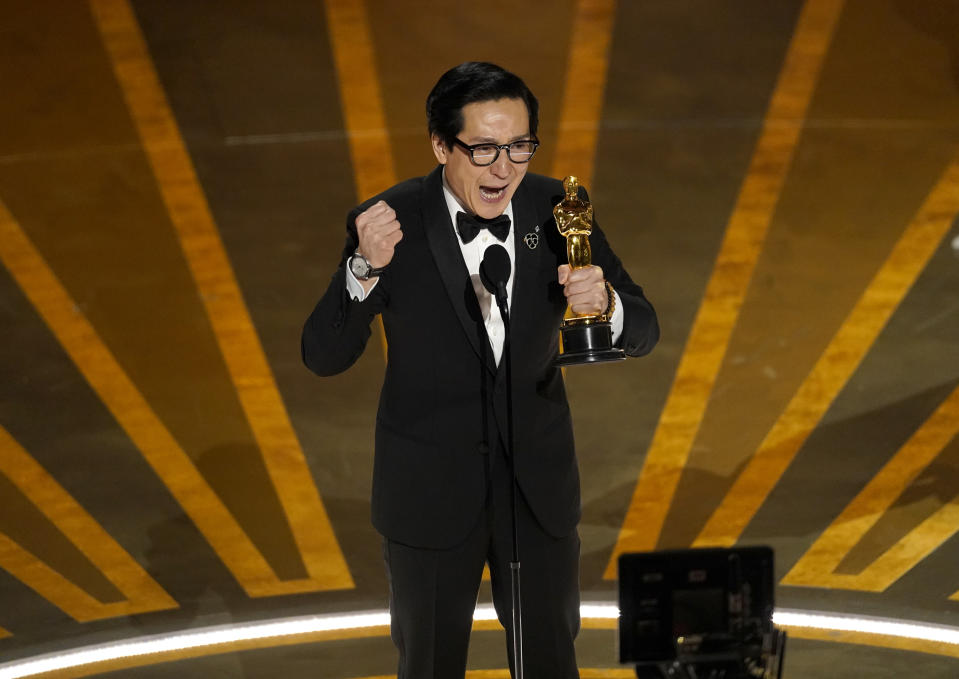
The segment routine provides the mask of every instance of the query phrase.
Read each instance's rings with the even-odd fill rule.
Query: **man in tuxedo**
[[[551,210],[564,196],[562,182],[526,172],[537,145],[538,102],[520,78],[490,63],[467,62],[441,76],[426,101],[431,148],[439,164],[428,176],[405,181],[356,207],[348,216],[346,243],[339,268],[305,325],[302,338],[303,362],[318,375],[331,375],[347,369],[364,350],[375,314],[382,314],[388,347],[386,373],[377,414],[371,518],[384,539],[384,554],[390,586],[391,635],[399,651],[399,679],[448,679],[464,676],[471,621],[484,563],[489,563],[495,609],[511,640],[511,463],[515,470],[517,530],[522,581],[524,674],[534,679],[578,677],[573,643],[580,625],[578,584],[580,495],[571,421],[561,371],[555,366],[559,328],[568,305],[574,312],[610,315],[615,343],[633,357],[649,353],[660,334],[654,311],[595,225],[590,238],[594,266],[571,270]],[[512,265],[508,288],[515,432],[512,458],[507,443],[503,318],[478,279],[484,249],[496,242],[506,247]],[[628,403],[610,417],[628,416]]]

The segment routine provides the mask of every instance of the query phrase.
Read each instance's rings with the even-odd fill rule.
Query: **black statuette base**
[[[561,330],[563,345],[563,353],[556,359],[556,364],[561,366],[622,360],[626,358],[624,350],[612,347],[612,332],[610,322],[599,322],[588,325],[575,326],[571,325],[562,325]]]

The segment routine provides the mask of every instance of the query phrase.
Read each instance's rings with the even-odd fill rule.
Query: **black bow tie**
[[[461,211],[456,213],[456,224],[457,230],[463,242],[468,243],[474,239],[482,229],[488,229],[499,241],[505,241],[510,230],[510,218],[505,214],[492,219],[484,219],[474,215],[469,215]]]

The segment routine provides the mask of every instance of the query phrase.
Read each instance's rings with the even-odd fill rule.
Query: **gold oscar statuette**
[[[571,312],[560,327],[563,349],[557,360],[558,365],[570,365],[601,362],[625,359],[625,351],[612,347],[612,332],[608,317],[602,314],[580,314]],[[571,269],[585,268],[593,264],[589,238],[593,224],[593,212],[591,203],[579,197],[579,180],[574,176],[567,176],[563,181],[565,196],[554,208],[553,213],[560,234],[566,238],[568,261]]]

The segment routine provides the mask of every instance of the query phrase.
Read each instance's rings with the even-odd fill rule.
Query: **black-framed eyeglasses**
[[[469,145],[454,137],[454,142],[469,153],[473,164],[480,166],[488,166],[494,163],[498,158],[501,150],[505,149],[508,157],[511,162],[520,164],[529,162],[539,145],[538,139],[527,139],[515,141],[508,144],[499,145],[490,143],[485,143]]]

